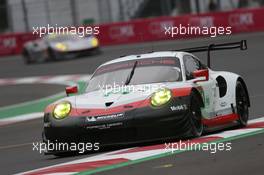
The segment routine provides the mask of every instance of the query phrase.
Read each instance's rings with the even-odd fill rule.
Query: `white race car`
[[[65,89],[68,96],[51,104],[45,109],[43,141],[78,142],[82,141],[89,142],[98,142],[102,145],[113,145],[134,142],[138,142],[175,137],[200,137],[207,129],[213,129],[232,124],[236,124],[242,127],[247,125],[250,101],[246,85],[242,77],[234,73],[222,71],[214,71],[210,69],[210,52],[212,51],[238,48],[242,50],[247,50],[247,45],[245,40],[235,43],[218,44],[202,47],[193,48],[174,51],[156,52],[138,55],[132,55],[119,58],[101,65],[92,76],[87,87],[85,92],[77,94],[77,87],[69,87]],[[192,52],[204,52],[208,52],[208,66],[204,65]]]

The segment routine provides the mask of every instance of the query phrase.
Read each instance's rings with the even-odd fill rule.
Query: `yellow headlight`
[[[99,42],[97,38],[93,38],[91,41],[91,44],[93,47],[97,47],[99,44]]]
[[[58,43],[54,46],[59,50],[62,51],[66,51],[68,49],[67,45],[66,45],[62,43]]]
[[[165,89],[161,89],[154,93],[151,98],[151,104],[156,107],[159,106],[161,106],[167,103],[172,98],[172,94],[171,90],[164,88]]]
[[[53,114],[54,118],[58,119],[62,119],[66,117],[67,117],[71,110],[71,104],[68,102],[62,102],[58,104],[57,104],[54,109]]]

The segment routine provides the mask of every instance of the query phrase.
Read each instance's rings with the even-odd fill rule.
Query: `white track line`
[[[3,119],[0,119],[0,126],[8,124],[11,124],[24,121],[35,119],[43,117],[44,113],[42,112],[35,112],[37,113],[33,113],[21,115],[14,117],[7,118]]]
[[[4,78],[0,79],[0,85],[3,86],[7,85],[24,84],[32,84],[38,83],[57,84],[61,84],[68,85],[70,81],[71,82],[83,81],[87,81],[90,79],[90,75],[88,74],[74,74],[72,75],[64,75],[46,76],[27,77],[19,78]]]

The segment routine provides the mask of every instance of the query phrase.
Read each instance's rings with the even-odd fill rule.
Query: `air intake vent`
[[[106,102],[105,105],[107,107],[111,106],[114,102]]]

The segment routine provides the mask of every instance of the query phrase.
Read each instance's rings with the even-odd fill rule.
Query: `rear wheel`
[[[204,127],[202,123],[202,116],[201,109],[202,103],[200,99],[196,93],[192,92],[191,94],[191,98],[189,112],[189,117],[190,129],[190,133],[192,137],[198,137],[202,135]]]
[[[239,117],[238,122],[241,127],[243,127],[247,125],[249,114],[249,102],[248,102],[246,90],[242,83],[239,81],[238,80],[236,87],[236,105],[237,113]]]

